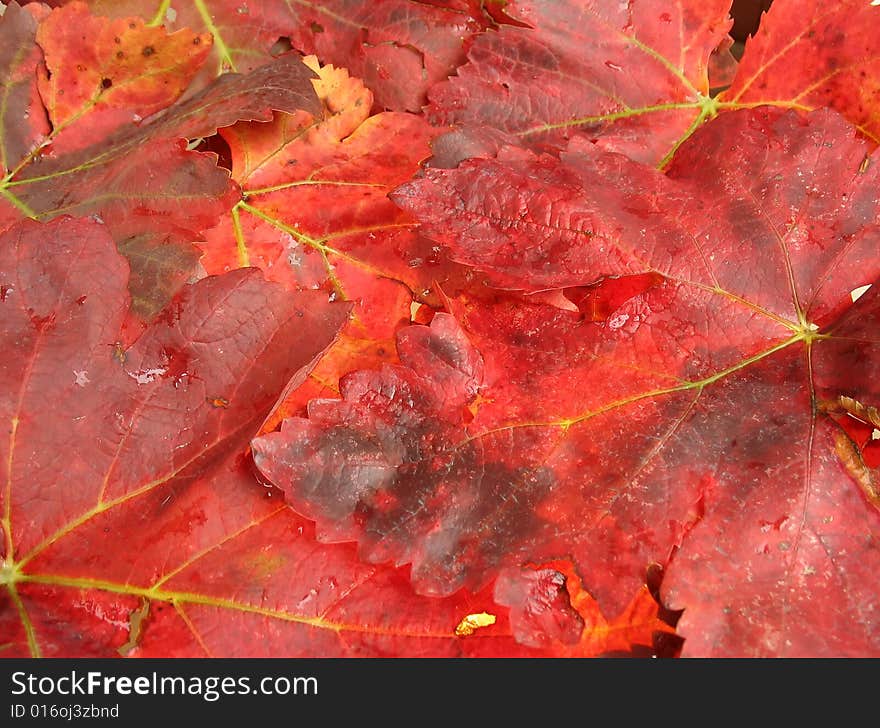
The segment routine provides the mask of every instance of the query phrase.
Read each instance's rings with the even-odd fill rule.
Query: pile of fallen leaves
[[[880,169],[874,150],[880,134],[880,2],[776,0],[738,62],[731,53],[729,0],[293,0],[79,0],[0,7],[0,656],[305,656],[880,655],[880,293]]]

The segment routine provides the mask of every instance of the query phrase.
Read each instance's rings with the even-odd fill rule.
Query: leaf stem
[[[250,259],[240,220],[239,207],[241,203],[239,201],[232,209],[231,213],[233,233],[236,243],[238,258],[239,267],[251,267]]]
[[[146,25],[149,26],[156,26],[161,25],[171,4],[171,0],[162,0],[153,17]]]
[[[219,73],[227,71],[238,72],[231,55],[230,50],[219,31],[210,13],[203,0],[193,0],[194,5],[205,24],[206,28],[212,35],[214,44],[218,52],[220,59]]]
[[[41,657],[41,651],[38,644],[35,631],[26,608],[20,596],[14,583],[11,582],[6,585],[10,595],[11,600],[15,606],[26,634],[29,649],[32,658],[37,658]]]
[[[27,217],[33,219],[37,218],[36,212],[29,207],[29,206],[9,191],[4,184],[0,188],[0,195],[13,205],[17,210]]]
[[[708,97],[702,97],[699,114],[680,138],[675,143],[663,158],[658,165],[658,169],[665,170],[671,162],[675,154],[680,147],[707,119],[712,118],[717,115],[719,106],[718,102],[714,98]]]

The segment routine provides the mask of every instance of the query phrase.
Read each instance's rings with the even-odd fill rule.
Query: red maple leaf
[[[512,641],[506,616],[487,595],[461,593],[444,601],[415,596],[404,571],[360,564],[350,546],[316,544],[312,526],[254,478],[244,448],[292,379],[298,384],[343,323],[347,308],[316,292],[290,293],[250,269],[208,278],[186,289],[138,341],[124,350],[115,341],[128,304],[125,263],[102,225],[63,217],[46,226],[26,222],[0,235],[0,341],[6,354],[0,367],[0,387],[14,395],[0,399],[0,417],[8,426],[0,443],[3,468],[0,618],[4,655],[58,656],[427,655],[528,655],[537,653]],[[608,625],[589,600],[575,604],[583,616],[581,653],[593,654],[615,647],[622,633],[649,645],[654,630],[669,630],[657,618],[656,603],[640,594],[622,626]]]
[[[90,0],[89,4],[97,14],[123,17],[138,15],[152,19],[170,29],[196,28],[210,33],[215,40],[213,58],[199,78],[199,85],[209,83],[212,77],[228,71],[248,72],[267,62],[273,55],[293,47],[304,54],[316,54],[325,62],[350,69],[352,74],[364,79],[375,94],[378,107],[401,111],[420,112],[428,87],[448,77],[464,60],[464,44],[474,35],[504,16],[491,1],[485,9],[479,0],[384,0],[375,3],[358,0],[298,0],[291,2],[256,0],[244,4],[227,0],[208,0],[170,5],[159,0]]]
[[[289,294],[251,269],[206,279],[189,288],[138,341],[124,351],[114,343],[127,306],[126,267],[103,226],[62,218],[47,227],[27,223],[3,234],[0,270],[3,360],[0,372],[4,392],[2,418],[8,426],[2,439],[3,615],[5,641],[12,654],[108,655],[120,648],[144,654],[241,654],[262,648],[241,636],[258,625],[273,650],[303,654],[435,650],[446,618],[448,649],[457,650],[453,616],[468,606],[464,598],[433,608],[410,596],[412,624],[368,609],[384,593],[399,604],[408,597],[403,577],[358,565],[346,547],[321,547],[310,539],[310,528],[250,475],[243,450],[291,379],[299,382],[344,321],[347,306],[328,304],[322,293]],[[211,627],[219,615],[226,615],[220,635]]]
[[[872,375],[877,363],[878,179],[873,143],[880,137],[880,55],[873,3],[777,0],[743,53],[727,34],[729,2],[490,0],[197,0],[57,0],[0,7],[0,471],[0,655],[576,656],[679,653],[694,655],[878,655],[880,400]]]
[[[795,108],[810,109],[827,106],[839,111],[873,139],[880,140],[880,41],[873,31],[880,13],[875,3],[856,0],[829,3],[807,0],[775,0],[754,38],[750,39],[732,86],[721,95],[723,102],[735,105],[759,105],[788,99]]]
[[[660,159],[695,122],[711,112],[708,73],[709,54],[727,38],[730,2],[690,0],[673,4],[651,0],[620,3],[543,0],[517,0],[508,4],[505,12],[522,21],[522,26],[502,26],[498,32],[478,35],[468,52],[468,61],[452,79],[431,89],[428,115],[435,123],[481,125],[501,129],[529,143],[557,144],[577,133],[603,138],[603,143],[643,160]]]
[[[462,124],[485,144],[497,145],[484,127],[504,132],[525,145],[560,147],[568,139],[578,135],[642,161],[667,165],[680,144],[705,120],[725,111],[769,105],[806,111],[828,105],[840,111],[876,139],[880,100],[880,41],[872,31],[877,9],[862,0],[828,3],[776,0],[757,36],[748,43],[738,71],[728,54],[729,1],[668,3],[649,0],[613,3],[542,0],[513,0],[505,11],[524,22],[524,27],[502,27],[499,32],[479,34],[468,51],[468,61],[452,79],[431,88],[428,115],[435,123]],[[712,96],[709,77],[714,53],[725,62],[714,85],[732,83],[731,88]]]
[[[534,289],[592,284],[609,276],[637,276],[638,286],[610,288],[608,314],[584,319],[579,312],[504,295],[494,301],[458,299],[428,327],[411,327],[398,334],[401,365],[348,375],[341,383],[342,400],[313,400],[308,419],[292,419],[254,443],[258,465],[318,527],[322,539],[358,539],[365,560],[413,564],[413,583],[425,594],[443,594],[484,585],[503,567],[569,558],[605,612],[620,612],[653,561],[671,564],[663,589],[672,607],[686,609],[680,628],[690,654],[876,654],[880,649],[880,624],[870,612],[879,582],[877,492],[875,475],[832,414],[858,414],[850,402],[876,407],[877,391],[869,372],[876,362],[877,291],[852,305],[850,291],[877,278],[877,166],[864,166],[866,147],[836,115],[823,111],[806,120],[771,109],[726,115],[699,132],[681,150],[668,177],[590,145],[577,145],[560,159],[512,150],[495,160],[471,160],[455,170],[433,170],[395,193],[395,199],[426,222],[423,231],[507,287]]]
[[[0,36],[24,59],[14,72],[23,77],[33,73],[40,83],[18,84],[11,104],[4,105],[2,121],[6,143],[0,187],[0,230],[23,217],[46,220],[61,214],[94,215],[104,221],[133,267],[132,286],[137,317],[148,319],[162,309],[181,284],[194,275],[199,252],[191,245],[238,199],[238,190],[212,155],[187,150],[187,140],[207,136],[240,119],[269,121],[273,109],[321,111],[310,82],[311,73],[293,56],[284,57],[245,76],[226,75],[183,102],[173,105],[205,59],[212,37],[182,30],[171,35],[136,18],[112,20],[91,16],[83,3],[73,2],[42,16],[39,26],[14,4],[0,22]]]

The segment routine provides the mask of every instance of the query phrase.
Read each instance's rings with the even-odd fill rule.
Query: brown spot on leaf
[[[122,343],[118,341],[113,344],[113,357],[120,365],[124,365],[127,355]]]
[[[846,413],[858,419],[880,428],[880,412],[877,408],[864,404],[853,398],[846,396],[840,396],[838,399],[840,405]]]
[[[129,633],[127,641],[118,648],[118,652],[121,656],[125,657],[138,646],[144,629],[144,624],[148,618],[150,611],[151,602],[146,598],[142,598],[139,606],[130,613],[129,620]]]

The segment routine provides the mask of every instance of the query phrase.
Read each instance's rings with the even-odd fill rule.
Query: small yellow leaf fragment
[[[479,392],[472,402],[468,406],[468,410],[475,418],[481,405],[488,402],[494,401],[490,398],[483,397]]]
[[[464,617],[455,629],[455,634],[461,637],[470,636],[478,629],[495,624],[496,620],[495,615],[484,612],[467,615],[468,616]]]

